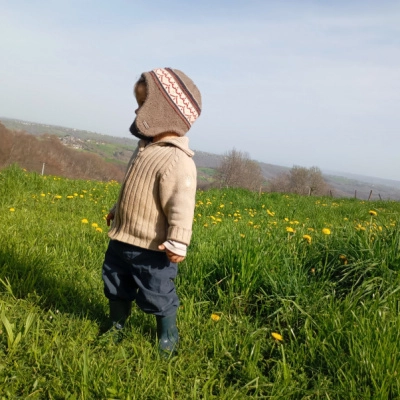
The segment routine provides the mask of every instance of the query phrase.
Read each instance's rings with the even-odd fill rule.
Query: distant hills
[[[138,141],[132,137],[121,138],[89,131],[6,118],[0,116],[0,122],[10,130],[18,132],[25,132],[32,135],[55,135],[65,147],[81,152],[90,153],[98,156],[105,161],[121,169],[127,164]],[[384,200],[400,200],[400,182],[396,181],[344,173],[339,173],[331,171],[323,171],[324,180],[332,187],[332,196],[337,197],[355,197],[359,199]],[[197,166],[199,182],[212,182],[214,173],[224,156],[195,150],[194,160]],[[268,181],[283,173],[287,173],[291,168],[259,162],[264,178]]]

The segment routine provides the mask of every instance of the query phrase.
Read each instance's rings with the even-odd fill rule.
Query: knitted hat
[[[145,101],[138,111],[135,119],[130,129],[131,133],[140,138],[151,138],[161,133],[172,132],[180,136],[184,136],[201,113],[201,95],[198,89],[192,80],[180,70],[168,68],[159,68],[142,74],[147,86],[147,96]]]

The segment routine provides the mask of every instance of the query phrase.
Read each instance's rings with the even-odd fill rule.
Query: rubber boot
[[[124,300],[109,300],[110,319],[112,324],[110,331],[111,334],[115,343],[120,342],[123,338],[123,333],[122,331],[125,325],[126,320],[130,316],[132,307],[132,302]]]
[[[159,340],[158,346],[159,354],[164,358],[168,358],[177,354],[177,350],[178,346],[179,338],[178,330],[176,324],[176,314],[172,314],[174,315],[163,317],[156,315],[158,340]]]
[[[117,329],[122,329],[128,317],[130,316],[132,307],[132,302],[124,300],[109,300],[110,318],[113,326]]]

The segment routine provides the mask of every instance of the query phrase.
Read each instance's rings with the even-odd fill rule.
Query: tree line
[[[125,169],[125,166],[119,166],[106,162],[99,155],[80,152],[66,147],[62,144],[57,136],[49,135],[34,136],[23,132],[10,130],[0,123],[0,169],[12,164],[16,164],[30,171],[42,172],[43,166],[45,171],[46,175],[51,175],[62,176],[73,179],[90,179],[107,181],[112,180],[122,181]]]
[[[15,163],[28,170],[40,173],[44,170],[46,175],[62,176],[73,179],[91,179],[107,181],[111,180],[122,181],[126,166],[120,166],[107,162],[97,155],[79,151],[67,147],[62,144],[56,135],[46,135],[34,136],[24,132],[10,130],[0,123],[0,169]],[[315,167],[307,168],[295,166],[287,173],[281,174],[268,182],[264,179],[260,165],[249,157],[247,153],[234,149],[226,153],[216,170],[215,179],[211,186],[223,188],[230,187],[247,189],[253,191],[266,191],[288,193],[296,193],[302,195],[325,195],[329,193],[330,187],[325,181],[319,168]]]
[[[283,173],[267,182],[263,177],[260,165],[256,162],[250,159],[247,153],[233,149],[225,154],[221,163],[217,169],[215,184],[220,187],[238,187],[247,189],[253,191],[264,191],[288,193],[295,193],[301,195],[328,195],[331,189],[324,179],[321,171],[318,167],[304,168],[306,167],[295,166],[287,173]]]

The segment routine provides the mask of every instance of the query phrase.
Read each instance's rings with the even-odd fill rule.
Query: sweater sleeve
[[[184,244],[189,245],[191,237],[195,204],[196,186],[196,168],[192,158],[188,156],[183,152],[178,150],[173,161],[162,176],[160,180],[160,200],[163,211],[167,218],[168,223],[167,240],[173,240]]]

